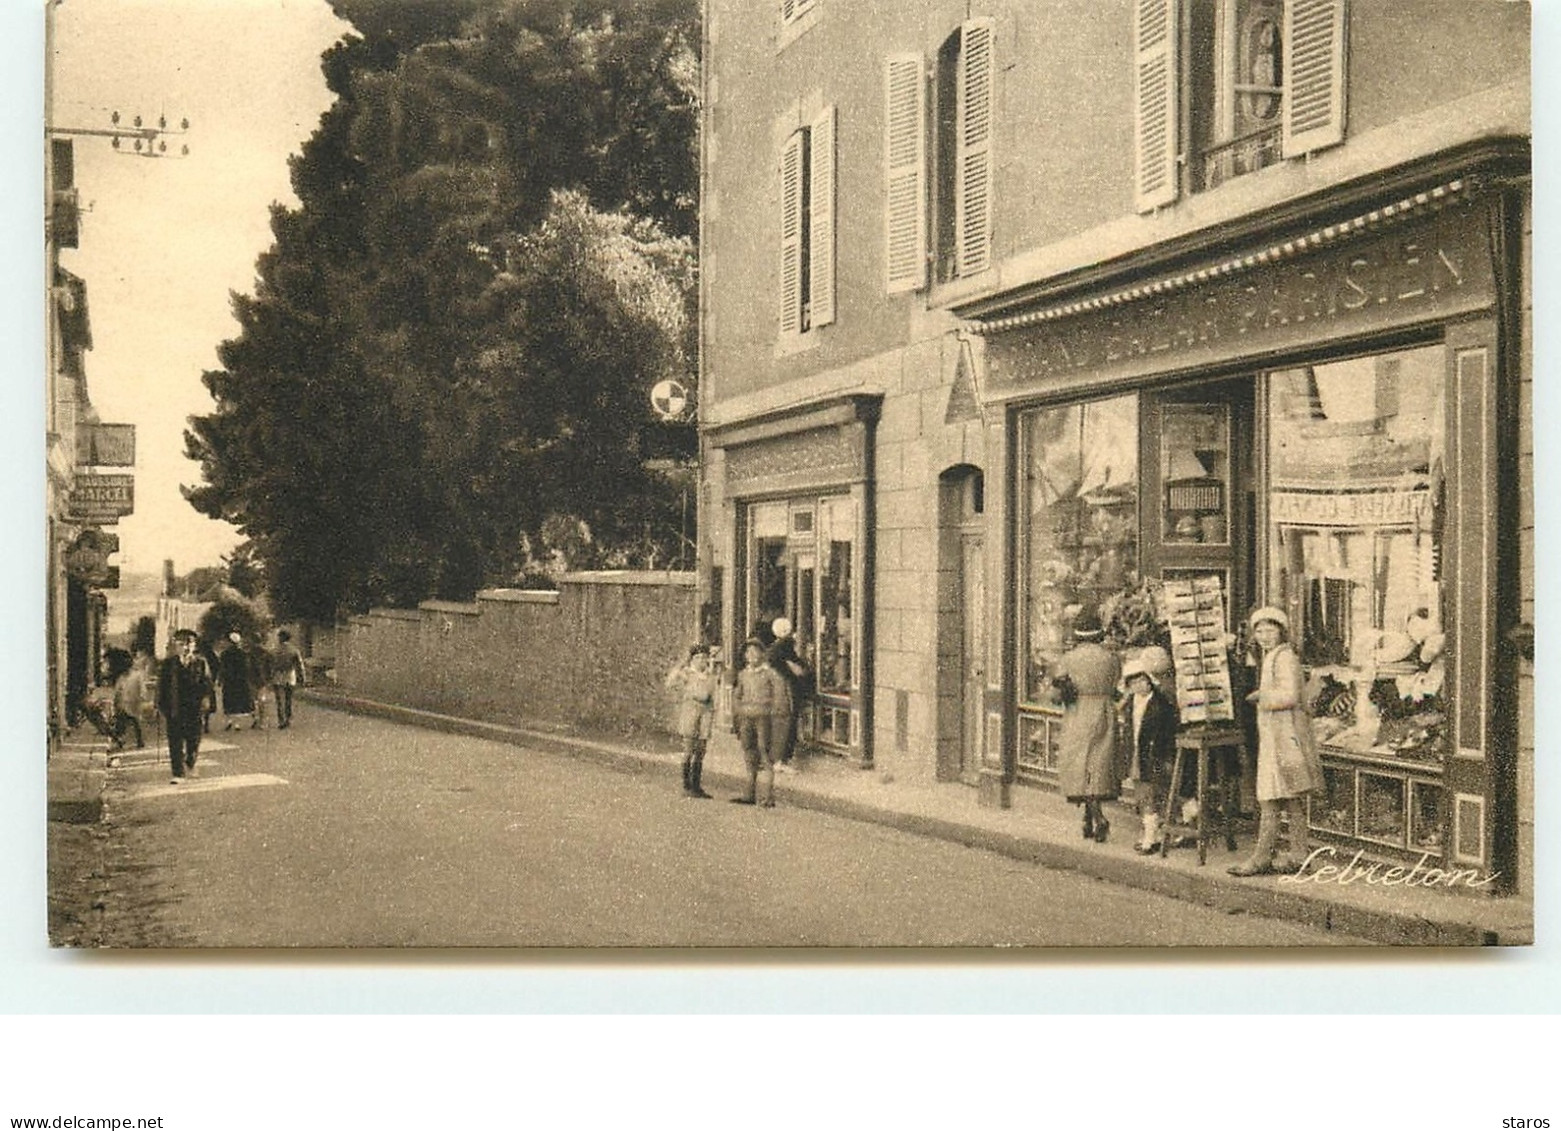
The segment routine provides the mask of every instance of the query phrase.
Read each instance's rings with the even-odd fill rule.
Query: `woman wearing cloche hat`
[[[1101,644],[1104,634],[1099,614],[1088,607],[1077,614],[1072,632],[1076,645],[1052,665],[1051,676],[1065,708],[1059,744],[1059,788],[1070,802],[1083,804],[1083,837],[1104,843],[1107,839],[1110,825],[1101,808],[1102,801],[1119,796],[1122,775],[1117,768],[1116,717],[1113,698],[1122,671],[1117,656]]]
[[[1228,869],[1235,876],[1298,872],[1307,855],[1306,795],[1323,787],[1322,771],[1304,701],[1304,680],[1299,658],[1286,639],[1289,632],[1289,617],[1280,609],[1268,605],[1254,610],[1249,619],[1253,637],[1261,653],[1259,687],[1247,697],[1256,706],[1258,739],[1256,791],[1261,810],[1257,842],[1249,859]],[[1290,858],[1275,864],[1281,808],[1289,810]]]

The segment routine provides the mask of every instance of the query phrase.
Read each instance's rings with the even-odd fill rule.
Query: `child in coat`
[[[689,798],[708,799],[713,796],[701,788],[702,765],[712,727],[716,680],[711,670],[708,649],[701,643],[690,647],[686,661],[674,668],[667,677],[666,686],[678,693],[677,732],[684,742],[683,775],[683,794]]]

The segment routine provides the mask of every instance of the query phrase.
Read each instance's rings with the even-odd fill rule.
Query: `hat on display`
[[[1075,637],[1083,639],[1093,639],[1103,635],[1102,623],[1098,611],[1091,608],[1084,608],[1078,615],[1075,620],[1073,631]]]
[[[778,617],[773,622],[771,627],[774,634],[777,639],[783,639],[791,636],[793,629],[792,623],[786,617]]]
[[[1271,606],[1263,606],[1254,610],[1249,619],[1250,626],[1254,628],[1259,624],[1266,621],[1275,624],[1287,632],[1289,631],[1289,618],[1281,609]]]

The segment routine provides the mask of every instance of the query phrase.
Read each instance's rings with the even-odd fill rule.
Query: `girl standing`
[[[1256,793],[1260,809],[1258,840],[1249,859],[1228,869],[1231,875],[1242,876],[1297,872],[1306,858],[1308,837],[1305,797],[1323,786],[1323,775],[1303,697],[1304,680],[1299,658],[1286,639],[1290,626],[1285,612],[1273,607],[1260,607],[1250,615],[1251,634],[1260,651],[1259,688],[1247,697],[1256,706],[1258,739]],[[1289,810],[1290,857],[1275,863],[1281,810]]]
[[[678,691],[677,733],[684,739],[683,788],[686,797],[708,799],[713,796],[701,788],[702,765],[711,732],[716,681],[711,669],[708,650],[704,644],[694,644],[690,649],[685,663],[675,667],[666,680],[666,687]]]
[[[1098,613],[1087,609],[1079,614],[1072,632],[1077,644],[1053,665],[1051,675],[1065,708],[1059,747],[1059,787],[1069,802],[1083,804],[1083,837],[1105,843],[1110,825],[1101,808],[1102,801],[1119,797],[1122,774],[1118,771],[1114,695],[1122,670],[1117,656],[1102,645],[1103,629]]]

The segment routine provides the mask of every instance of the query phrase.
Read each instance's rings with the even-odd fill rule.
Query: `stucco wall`
[[[470,604],[428,600],[414,610],[374,610],[345,624],[338,634],[336,678],[343,690],[391,703],[514,725],[542,725],[624,735],[667,730],[667,708],[661,680],[693,639],[694,574],[610,572],[566,575],[557,591],[486,591]]]

